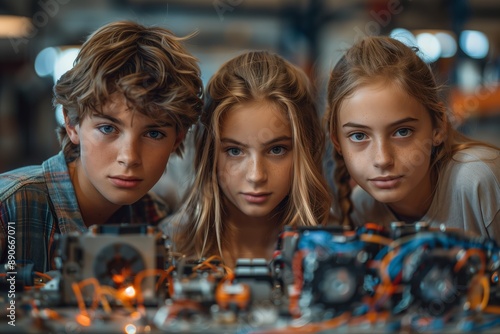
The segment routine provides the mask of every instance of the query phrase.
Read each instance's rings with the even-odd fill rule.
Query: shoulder
[[[441,203],[449,203],[444,207],[447,207],[453,217],[461,217],[457,220],[464,221],[470,221],[474,223],[483,222],[485,226],[489,226],[498,214],[500,207],[500,151],[486,147],[476,146],[457,152],[440,174],[436,191],[435,199]]]
[[[4,202],[16,194],[25,194],[21,196],[27,196],[31,193],[35,194],[40,193],[47,193],[46,183],[43,171],[42,166],[38,165],[39,166],[29,166],[20,168],[1,174],[0,175],[0,202]]]
[[[486,146],[476,145],[459,151],[454,154],[453,159],[458,162],[475,162],[480,161],[487,162],[500,163],[500,150]]]
[[[450,184],[457,188],[464,187],[477,186],[482,184],[487,185],[493,185],[497,187],[500,185],[500,150],[493,149],[488,147],[479,146],[475,146],[457,152],[448,163],[440,178],[447,180]]]
[[[24,229],[26,232],[29,228],[35,236],[34,230],[47,225],[51,225],[47,222],[55,216],[53,201],[50,195],[42,172],[40,166],[31,166],[25,167],[0,175],[0,222],[6,222],[11,221],[16,222],[18,235],[23,234],[20,230]]]

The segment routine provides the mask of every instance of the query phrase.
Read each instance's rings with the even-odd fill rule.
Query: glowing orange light
[[[89,317],[86,315],[82,314],[78,314],[76,317],[76,322],[82,326],[87,327],[91,325],[91,321]]]

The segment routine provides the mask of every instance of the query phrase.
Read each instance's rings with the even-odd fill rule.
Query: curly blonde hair
[[[203,88],[197,59],[189,53],[181,43],[191,36],[183,38],[177,37],[169,30],[159,27],[147,27],[131,21],[119,21],[105,25],[93,33],[82,46],[75,61],[74,67],[62,76],[54,87],[54,105],[61,105],[71,124],[76,125],[86,116],[95,112],[100,113],[103,106],[113,93],[120,93],[124,95],[131,110],[148,116],[160,123],[167,119],[174,122],[177,131],[185,133],[196,121],[201,111]],[[58,135],[64,154],[68,159],[79,157],[79,146],[72,143],[67,134],[64,126],[59,126]],[[181,157],[184,147],[182,142],[175,152]]]

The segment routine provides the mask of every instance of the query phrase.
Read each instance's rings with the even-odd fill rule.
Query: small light
[[[65,49],[60,52],[55,64],[53,73],[54,81],[55,82],[66,72],[72,68],[79,51],[79,49],[75,47],[72,47]]]
[[[124,329],[126,334],[135,334],[137,331],[136,326],[132,324],[127,324]]]
[[[461,48],[469,57],[477,59],[481,59],[485,57],[488,53],[489,49],[489,43],[488,39],[485,34],[479,31],[468,30],[464,30],[460,35],[459,43]]]
[[[441,53],[441,46],[436,36],[430,33],[421,33],[416,36],[418,46],[420,51],[422,55],[421,57],[425,62],[430,63],[436,61],[439,57]]]
[[[0,15],[0,38],[20,38],[28,36],[33,26],[29,18],[20,16],[10,15]]]
[[[435,35],[439,42],[441,46],[441,57],[443,58],[447,58],[452,57],[456,54],[457,48],[457,44],[455,39],[450,33],[444,32],[439,32],[435,34]]]
[[[75,319],[78,324],[84,327],[87,327],[91,325],[91,321],[88,315],[85,315],[80,313],[80,314],[77,315]]]
[[[134,287],[132,286],[127,287],[124,291],[126,296],[130,298],[131,298],[135,297],[136,293]]]
[[[58,52],[56,48],[52,47],[47,47],[38,53],[35,60],[35,70],[38,76],[42,77],[52,75],[56,61],[58,56]]]
[[[408,46],[412,47],[417,45],[417,41],[413,33],[406,29],[402,28],[394,28],[390,33],[390,37],[394,38],[394,39],[398,40]]]
[[[64,115],[62,105],[58,104],[55,109],[55,116],[56,120],[59,125],[64,126],[65,124]]]

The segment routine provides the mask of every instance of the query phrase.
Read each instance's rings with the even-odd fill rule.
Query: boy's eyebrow
[[[118,119],[113,117],[105,114],[95,113],[93,113],[91,117],[100,118],[106,119],[114,123],[122,125],[121,124],[123,123]]]
[[[389,124],[389,127],[397,126],[398,125],[409,122],[413,122],[418,121],[418,119],[410,117],[408,117],[403,119],[402,119]],[[341,126],[343,127],[347,127],[364,128],[369,128],[369,126],[355,123],[351,122],[348,122]]]
[[[281,137],[274,138],[264,143],[263,142],[263,146],[271,145],[272,144],[283,141],[290,141],[293,139],[289,136],[279,136]],[[229,138],[221,138],[221,142],[226,143],[230,143],[241,146],[246,147],[248,147],[248,145],[242,143],[236,140]]]
[[[103,118],[108,120],[116,124],[121,125],[124,123],[120,120],[116,118],[106,114],[101,114],[95,113],[91,116],[98,118]],[[169,121],[159,121],[158,123],[154,123],[146,125],[145,128],[149,128],[168,127],[172,127],[173,123]]]

